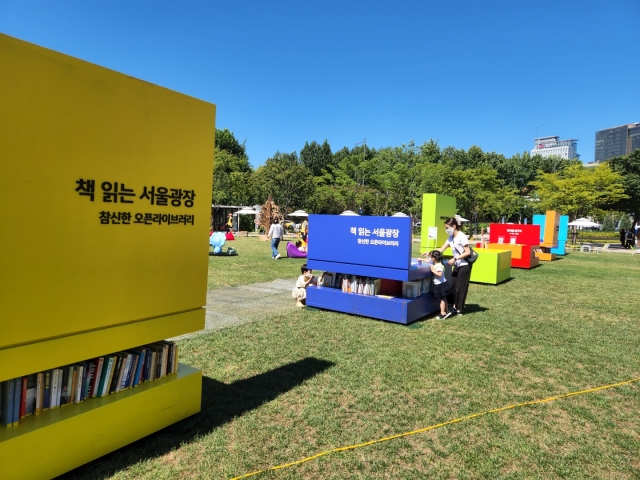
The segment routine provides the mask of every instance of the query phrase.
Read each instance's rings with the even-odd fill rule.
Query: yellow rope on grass
[[[357,444],[335,448],[292,462],[248,473],[231,479],[236,480],[249,477],[270,471],[273,471],[301,464],[324,456],[333,453],[350,450],[388,441],[399,438],[425,432],[445,426],[486,415],[520,407],[528,406],[545,403],[577,395],[589,393],[621,386],[640,381],[640,377],[616,383],[583,390],[563,394],[543,399],[519,403],[477,413],[472,414],[423,428]]]

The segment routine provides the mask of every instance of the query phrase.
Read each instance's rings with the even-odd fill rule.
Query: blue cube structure
[[[429,279],[432,275],[429,265],[411,259],[412,241],[412,223],[410,217],[392,217],[325,215],[309,215],[310,228],[307,264],[310,269],[331,272],[337,274],[407,282]],[[307,290],[307,305],[314,307],[380,319],[406,325],[439,310],[439,302],[429,293],[418,294],[414,291],[411,298],[381,294],[373,295],[345,292],[341,289],[324,286],[309,286]]]

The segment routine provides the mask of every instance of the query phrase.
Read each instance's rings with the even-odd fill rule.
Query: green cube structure
[[[505,281],[511,277],[511,251],[507,250],[496,250],[492,249],[474,248],[478,253],[478,259],[474,262],[470,277],[470,281],[476,283],[494,284],[495,285]]]
[[[456,211],[456,199],[450,196],[438,194],[427,193],[423,194],[422,215],[421,240],[421,254],[442,246],[448,237],[445,230],[444,221],[450,217],[455,217]]]

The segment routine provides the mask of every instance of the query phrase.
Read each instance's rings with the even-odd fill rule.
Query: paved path
[[[295,302],[290,295],[295,285],[295,280],[276,279],[270,282],[214,290],[207,293],[205,329],[177,337],[172,340],[186,338],[206,333],[210,331],[223,329],[265,319],[269,316],[290,311],[295,309]]]

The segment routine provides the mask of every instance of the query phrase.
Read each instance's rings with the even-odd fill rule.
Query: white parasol
[[[350,210],[347,210],[343,212],[339,215],[346,216],[359,216],[358,214]]]
[[[592,228],[601,227],[601,225],[586,218],[579,218],[567,224],[570,226],[580,227],[585,228]]]
[[[293,212],[287,215],[287,216],[298,217],[308,217],[309,214],[303,210],[297,210]]]
[[[469,223],[470,221],[464,218],[459,215],[455,215],[455,217],[459,224],[460,223]]]
[[[234,215],[241,215],[245,214],[252,215],[257,215],[258,213],[258,212],[252,209],[246,207],[234,213]]]
[[[232,215],[237,216],[237,221],[236,225],[237,227],[237,231],[240,231],[240,215],[254,215],[254,216],[258,215],[258,212],[248,207],[243,207],[243,208],[239,210]]]

